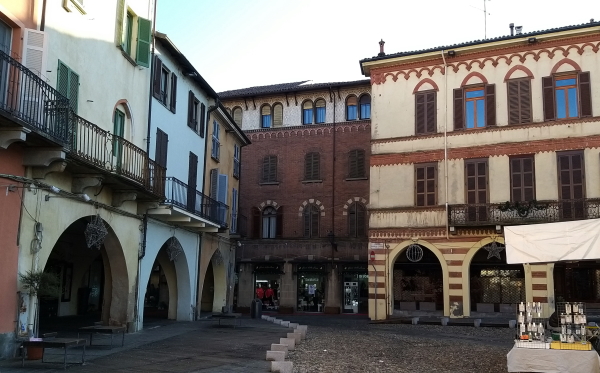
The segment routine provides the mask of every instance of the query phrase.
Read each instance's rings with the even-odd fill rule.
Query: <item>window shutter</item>
[[[454,129],[459,130],[464,128],[464,118],[463,89],[461,88],[459,89],[454,89]]]
[[[194,103],[195,97],[192,91],[190,90],[188,94],[188,127],[192,128],[192,129],[196,130],[197,127],[195,122]]]
[[[433,91],[426,94],[426,121],[425,125],[427,133],[437,133],[437,118],[436,97],[436,93],[437,92]]]
[[[32,29],[24,29],[22,64],[37,75],[39,76],[46,73],[46,60],[45,55],[47,40],[45,32]]]
[[[511,81],[509,80],[507,84],[508,96],[509,120],[509,124],[519,124],[521,116],[520,109],[520,81]]]
[[[352,96],[347,99],[347,105],[350,106],[356,106],[357,104],[357,98],[356,96]]]
[[[157,163],[161,166],[165,168],[167,167],[168,141],[168,135],[160,129],[157,129],[156,147],[155,154],[155,159]]]
[[[240,108],[235,108],[233,111],[233,117],[234,121],[237,125],[241,127],[242,125],[242,109]]]
[[[319,208],[313,205],[310,210],[311,210],[311,232],[310,236],[313,237],[318,237],[319,235],[319,214],[320,216]]]
[[[495,89],[495,84],[485,85],[485,92],[486,96],[485,100],[486,104],[486,126],[496,126],[496,112]]]
[[[218,168],[215,168],[210,170],[210,197],[215,200],[217,200],[218,190],[218,179],[219,175],[218,172]]]
[[[366,236],[366,212],[364,206],[360,205],[361,204],[356,204],[356,236],[358,237],[362,237]]]
[[[196,211],[196,200],[197,192],[196,194],[197,180],[198,156],[191,152],[189,154],[188,184],[187,197],[187,208],[192,211]]]
[[[219,176],[217,197],[216,199],[220,202],[226,204],[228,203],[227,199],[228,181],[228,175],[224,174],[220,174],[219,173],[218,178]]]
[[[72,70],[69,70],[69,94],[68,96],[71,108],[76,114],[78,111],[78,102],[79,80],[79,75]]]
[[[543,93],[544,120],[548,121],[555,120],[555,111],[554,84],[553,77],[552,76],[548,77],[542,77]]]
[[[277,212],[276,219],[276,237],[281,238],[279,237],[283,237],[283,206],[279,206],[279,207],[276,212]]]
[[[280,104],[276,104],[273,108],[273,117],[274,115],[273,122],[273,126],[276,127],[281,127],[283,122],[283,106]]]
[[[357,235],[357,214],[356,203],[355,203],[350,206],[348,213],[348,233],[349,237],[356,237]]]
[[[268,177],[270,182],[276,182],[277,180],[277,156],[270,156],[269,159],[269,172]]]
[[[310,205],[304,210],[303,217],[303,218],[304,237],[310,237],[310,227],[311,207]]]
[[[201,103],[200,110],[200,120],[199,133],[201,138],[204,138],[205,132],[205,122],[206,108],[204,103]]]
[[[63,63],[59,59],[58,64],[57,75],[57,88],[58,92],[64,96],[64,97],[69,98],[69,68]]]
[[[590,72],[580,72],[579,75],[579,90],[581,106],[581,117],[585,117],[592,116],[592,101],[590,79]]]
[[[153,89],[153,95],[156,99],[161,100],[161,84],[162,66],[162,62],[158,56],[155,56],[154,61],[154,66]]]
[[[136,63],[141,66],[145,67],[149,67],[150,59],[150,49],[152,34],[151,21],[140,17],[138,17],[138,30],[136,56]]]
[[[123,30],[125,10],[125,0],[118,0],[117,3],[116,25],[115,42],[117,46],[123,47]]]
[[[261,216],[260,211],[257,207],[252,207],[252,231],[251,229],[252,234],[252,238],[260,238],[261,234],[260,224],[261,220]]]
[[[357,150],[356,163],[356,177],[361,177],[359,178],[365,177],[365,151],[363,150]]]
[[[519,90],[520,112],[520,123],[528,123],[532,122],[531,96],[531,79],[524,79],[519,81]]]
[[[176,103],[177,83],[177,76],[174,74],[172,74],[171,89],[170,106],[170,110],[174,113],[176,113]]]
[[[426,122],[425,124],[426,118],[426,94],[421,93],[417,93],[415,97],[415,114],[416,134],[424,134],[426,131]]]

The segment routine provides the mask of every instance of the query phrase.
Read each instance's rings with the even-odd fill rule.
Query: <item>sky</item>
[[[589,22],[591,17],[600,22],[600,0],[571,0],[567,1],[547,0],[364,0],[157,0],[157,31],[164,32],[217,92],[264,85],[310,80],[314,82],[339,82],[366,79],[361,73],[359,60],[377,55],[381,38],[385,41],[385,52],[389,54],[435,47],[506,35],[510,34],[509,23],[523,27],[523,33]],[[484,19],[484,1],[487,12],[486,23]]]

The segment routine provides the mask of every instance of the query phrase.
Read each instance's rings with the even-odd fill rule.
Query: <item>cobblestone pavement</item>
[[[291,317],[283,319],[308,325],[307,339],[289,354],[289,360],[294,361],[294,373],[314,373],[318,372],[337,373],[383,373],[394,372],[429,373],[433,372],[464,373],[506,373],[506,355],[513,345],[514,329],[502,328],[477,328],[470,326],[454,326],[387,324],[370,324],[366,317],[344,316],[335,317],[323,316]]]

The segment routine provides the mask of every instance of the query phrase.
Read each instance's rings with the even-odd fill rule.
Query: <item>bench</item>
[[[93,334],[99,334],[110,335],[110,347],[112,350],[113,342],[113,336],[116,334],[121,334],[122,338],[122,342],[121,346],[124,346],[124,338],[126,330],[126,327],[122,326],[114,326],[96,325],[92,325],[94,326],[80,327],[78,330],[78,339],[80,333],[85,334],[90,334],[90,346],[92,346],[93,338]]]
[[[81,363],[74,363],[84,365],[85,363],[85,346],[88,340],[84,339],[64,338],[55,338],[56,333],[51,333],[48,337],[36,339],[23,341],[21,342],[22,352],[22,367],[24,367],[25,359],[25,348],[32,347],[37,347],[42,348],[42,363],[56,363],[54,362],[49,362],[44,360],[45,352],[45,348],[61,348],[64,350],[63,361],[63,367],[66,371],[67,365],[67,349],[75,347],[82,347],[82,354]]]
[[[219,326],[221,326],[221,321],[224,320],[232,320],[233,322],[233,327],[235,327],[239,320],[239,326],[241,326],[241,321],[240,316],[241,318],[241,313],[212,313],[212,318],[216,320],[218,319],[219,321]]]

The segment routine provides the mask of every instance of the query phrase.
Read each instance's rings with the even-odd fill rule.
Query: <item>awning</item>
[[[593,260],[600,259],[600,218],[565,222],[504,227],[504,231],[507,260],[508,264],[587,260]]]

